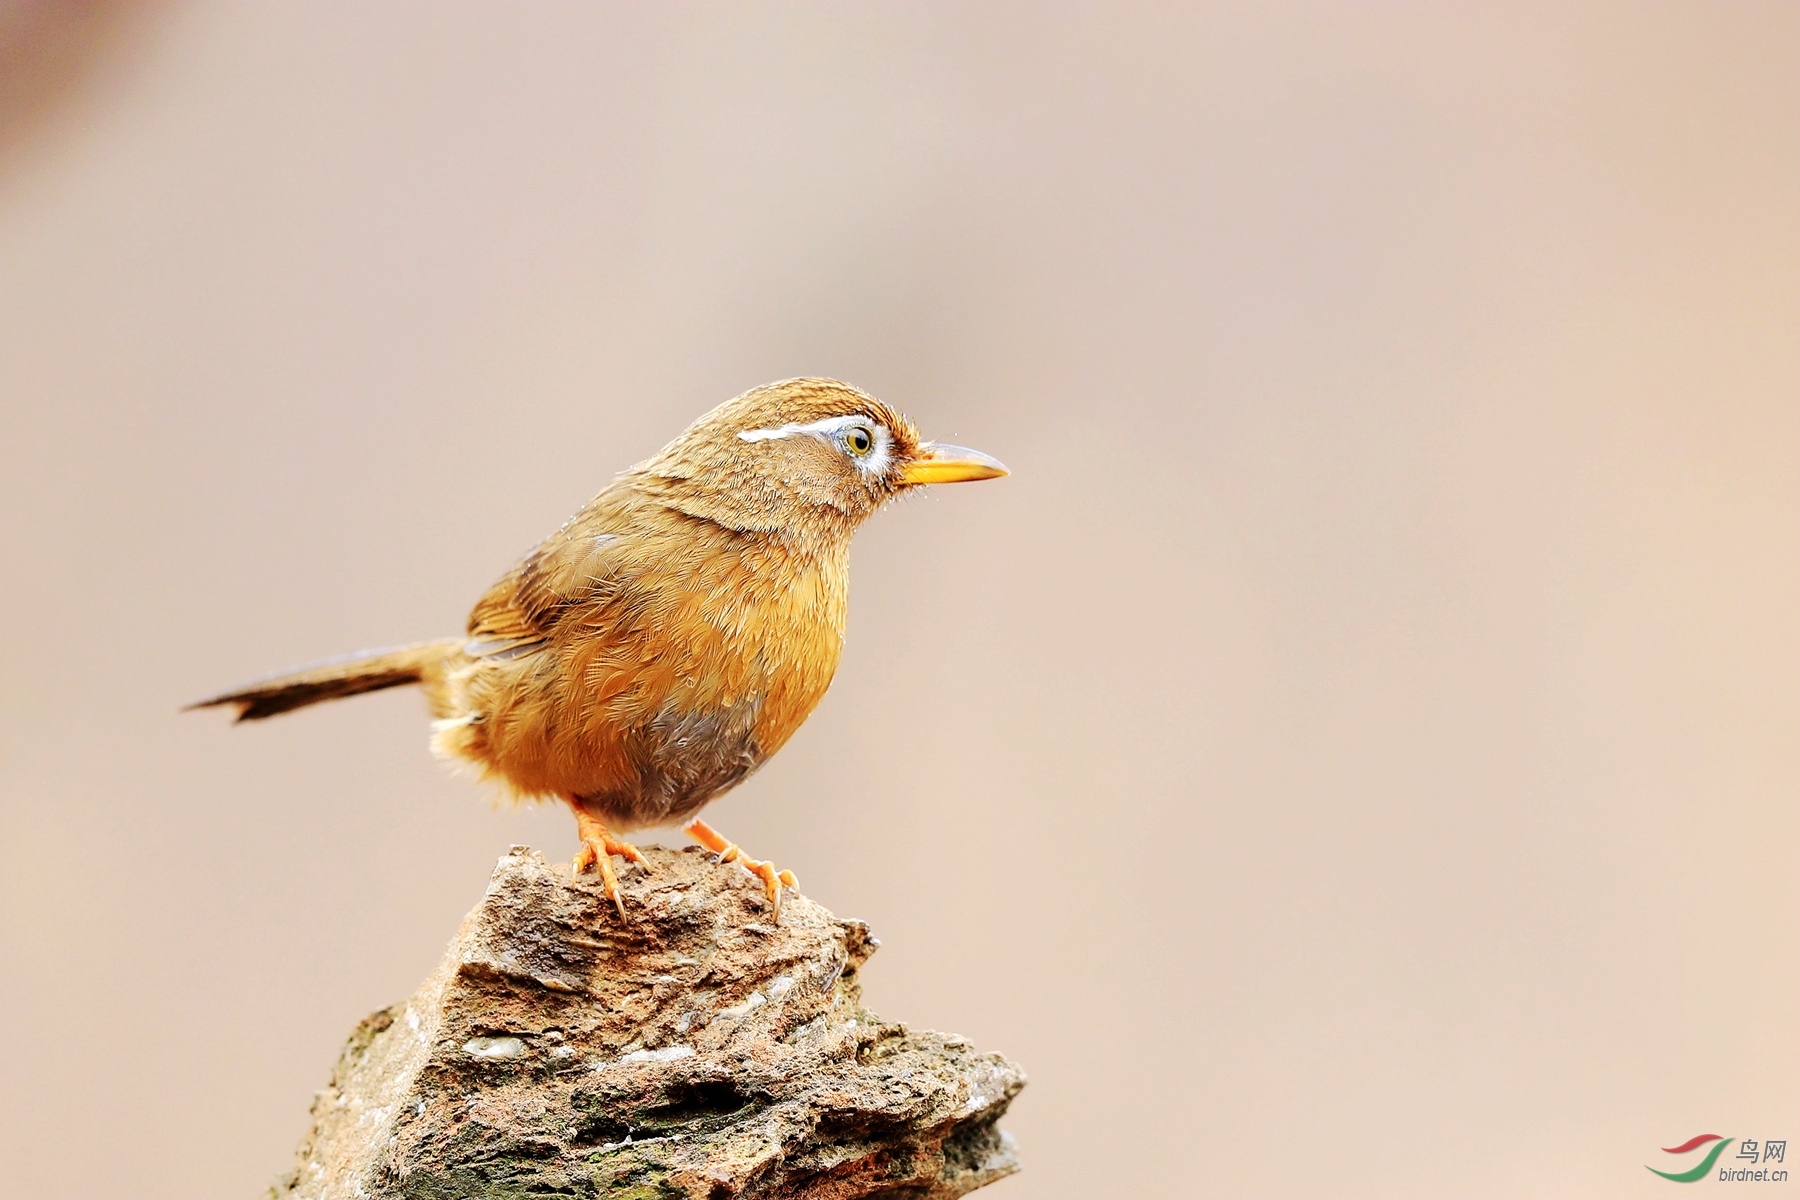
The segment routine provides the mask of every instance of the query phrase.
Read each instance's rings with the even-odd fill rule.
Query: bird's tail
[[[237,721],[258,720],[316,703],[438,678],[447,662],[461,653],[465,639],[456,638],[343,655],[249,683],[238,689],[190,704],[183,711],[232,704],[238,705]]]

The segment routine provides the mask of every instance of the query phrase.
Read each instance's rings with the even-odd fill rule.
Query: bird
[[[464,635],[339,656],[269,676],[186,707],[236,706],[236,722],[259,720],[325,701],[407,685],[421,686],[432,717],[431,747],[437,756],[498,784],[517,801],[565,802],[574,814],[581,848],[572,865],[577,877],[592,867],[622,920],[627,915],[612,857],[652,868],[625,834],[682,821],[685,834],[758,878],[777,922],[784,888],[799,892],[794,873],[748,855],[699,817],[703,807],[757,770],[788,741],[827,693],[845,641],[850,542],[856,529],[886,503],[926,485],[1001,478],[1008,468],[983,452],[924,440],[908,418],[861,389],[835,379],[808,377],[767,383],[716,406],[652,457],[626,470],[513,567],[474,604]]]

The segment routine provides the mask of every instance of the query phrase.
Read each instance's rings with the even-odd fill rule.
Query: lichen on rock
[[[653,870],[626,873],[627,917],[622,922],[596,886],[517,846],[498,865],[483,900],[463,922],[443,962],[408,1002],[371,1015],[353,1032],[314,1110],[294,1168],[271,1189],[276,1200],[351,1197],[599,1197],[662,1198],[791,1197],[832,1200],[875,1196],[927,1200],[959,1196],[1018,1169],[1011,1142],[995,1125],[1025,1081],[1016,1065],[949,1035],[911,1032],[862,1008],[857,973],[877,945],[865,927],[791,893],[775,923],[755,879],[699,850],[646,849]]]

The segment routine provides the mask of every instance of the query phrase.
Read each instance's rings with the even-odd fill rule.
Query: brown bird
[[[237,705],[239,721],[261,719],[321,701],[408,684],[422,684],[434,718],[433,751],[500,782],[519,800],[560,799],[574,810],[582,847],[574,869],[598,868],[606,893],[624,915],[611,855],[648,864],[620,834],[691,817],[684,832],[760,877],[778,918],[782,886],[798,887],[792,874],[748,857],[695,815],[709,801],[741,781],[781,748],[818,704],[834,675],[845,633],[849,545],[855,529],[887,501],[919,485],[993,478],[1008,473],[997,460],[972,450],[922,441],[908,419],[855,386],[804,377],[753,389],[704,415],[654,457],[623,473],[488,591],[472,610],[466,636],[348,655],[261,680],[189,707]]]

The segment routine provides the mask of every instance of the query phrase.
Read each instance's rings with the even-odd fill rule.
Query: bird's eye
[[[853,454],[859,456],[867,455],[873,449],[874,441],[872,432],[864,426],[853,426],[847,430],[844,439],[847,449]]]

